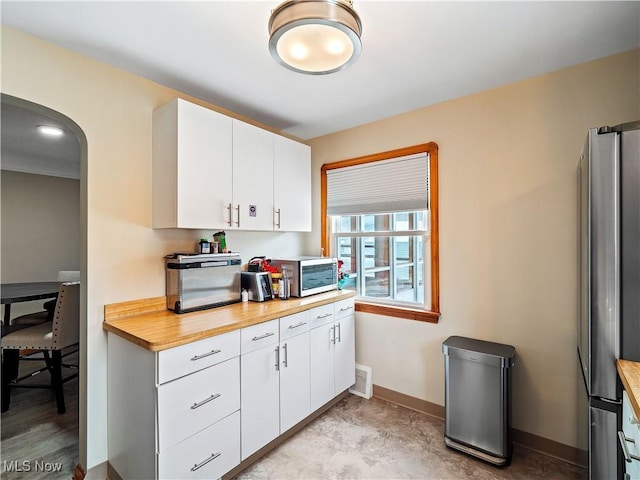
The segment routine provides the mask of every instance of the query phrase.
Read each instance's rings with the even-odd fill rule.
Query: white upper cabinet
[[[228,228],[229,206],[232,201],[232,118],[180,99],[177,99],[153,112],[153,218],[152,223],[154,228]]]
[[[233,227],[248,230],[273,230],[273,188],[274,134],[270,132],[250,124],[233,119],[233,185],[234,223]]]
[[[153,111],[153,228],[234,229],[260,231],[311,231],[311,166],[310,147],[263,129],[180,99],[176,99]]]
[[[273,172],[274,196],[274,230],[291,231],[311,231],[311,151],[309,146],[281,136],[275,135],[274,140],[274,168]]]

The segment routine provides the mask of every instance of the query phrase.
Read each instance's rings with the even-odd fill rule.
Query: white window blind
[[[429,158],[427,153],[421,153],[396,158],[330,170],[327,171],[327,215],[352,215],[422,210],[428,209],[429,187]]]

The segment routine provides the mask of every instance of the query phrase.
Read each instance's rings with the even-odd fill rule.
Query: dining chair
[[[21,315],[11,320],[11,325],[33,325],[42,323],[53,320],[53,315],[56,303],[55,299],[44,302],[43,306],[44,310],[27,314]],[[75,282],[80,281],[80,271],[58,271],[57,280],[61,282]]]
[[[0,345],[3,353],[2,372],[2,386],[1,411],[6,412],[9,407],[11,391],[14,388],[46,388],[53,389],[55,393],[58,414],[66,412],[63,390],[63,384],[78,375],[77,366],[62,364],[62,358],[70,353],[68,347],[79,345],[80,289],[80,282],[64,282],[60,286],[52,321],[27,327],[10,333],[1,338]],[[36,359],[45,361],[45,366],[35,372],[18,377],[20,360],[26,359],[20,356],[20,350],[28,350],[30,359],[37,360],[31,356],[40,352],[43,356]],[[51,379],[49,384],[21,383],[25,380],[45,370],[49,371]],[[76,369],[75,373],[63,378],[62,373],[62,367],[68,367]]]

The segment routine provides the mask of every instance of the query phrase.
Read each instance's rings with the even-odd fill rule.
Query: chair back
[[[80,281],[80,271],[58,271],[57,278],[58,281],[65,282],[75,282]]]
[[[80,282],[66,282],[61,284],[54,312],[52,326],[52,349],[61,349],[79,343],[80,317]]]

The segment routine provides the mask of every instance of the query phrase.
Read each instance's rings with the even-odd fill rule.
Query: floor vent
[[[372,371],[371,367],[363,366],[356,363],[356,382],[349,390],[350,393],[360,396],[369,400],[372,396]]]

